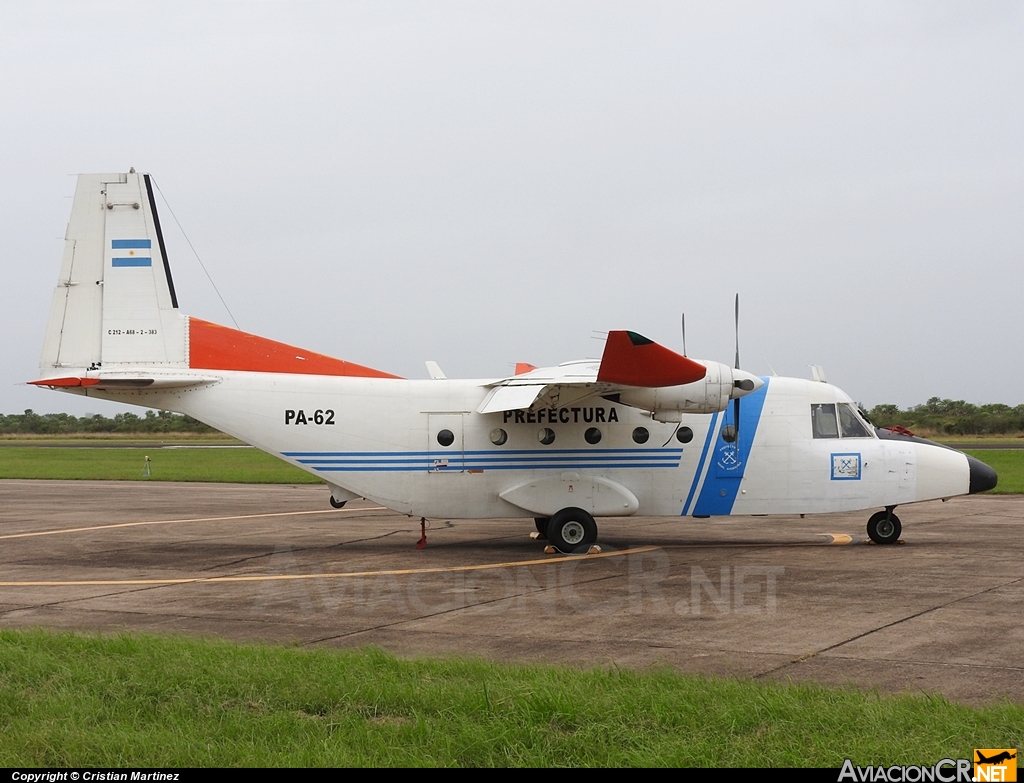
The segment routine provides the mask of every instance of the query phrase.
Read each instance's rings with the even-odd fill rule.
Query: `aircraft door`
[[[463,413],[453,414],[428,414],[427,470],[433,474],[452,473],[464,473],[464,452]]]

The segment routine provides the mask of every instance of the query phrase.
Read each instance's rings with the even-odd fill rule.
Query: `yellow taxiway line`
[[[209,522],[305,515],[322,514],[332,514],[359,511],[386,510],[382,507],[368,507],[366,508],[338,509],[308,511],[282,512],[202,518],[191,518],[120,523],[94,526],[21,533],[4,535],[0,536],[0,540],[5,540],[32,537],[84,532],[141,526],[173,524],[178,523]]]
[[[102,580],[38,581],[1,581],[0,587],[59,587],[82,586],[142,586],[212,583],[279,581],[410,575],[492,570],[506,568],[515,568],[573,561],[583,561],[637,554],[657,550],[658,546],[647,546],[623,550],[582,555],[571,555],[533,560],[461,566],[439,567],[371,571],[304,574],[253,575],[156,579]]]

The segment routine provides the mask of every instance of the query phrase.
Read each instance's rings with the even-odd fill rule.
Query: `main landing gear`
[[[884,511],[877,512],[869,518],[867,525],[867,532],[872,541],[879,545],[893,544],[897,542],[901,535],[902,527],[900,519],[893,513],[893,507],[889,507]]]
[[[584,510],[579,508],[569,507],[556,512],[547,522],[546,537],[555,548],[564,553],[569,553],[588,550],[597,540],[597,526],[593,516]],[[539,518],[537,524],[540,529]]]

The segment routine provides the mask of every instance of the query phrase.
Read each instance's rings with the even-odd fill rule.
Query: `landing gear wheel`
[[[540,536],[546,538],[550,518],[544,517],[537,517],[535,520],[536,529]]]
[[[901,537],[902,527],[900,519],[894,514],[888,511],[881,511],[871,516],[867,524],[867,532],[872,541],[880,545],[894,544]]]
[[[561,510],[551,517],[547,529],[547,537],[555,548],[564,553],[570,553],[578,551],[586,551],[597,539],[597,526],[593,517],[587,512],[578,508],[567,508]]]
[[[337,509],[343,508],[346,504],[347,501],[336,501],[332,494],[329,498],[330,505],[334,508]]]

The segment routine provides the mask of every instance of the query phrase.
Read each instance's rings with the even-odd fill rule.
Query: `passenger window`
[[[871,437],[870,433],[855,411],[852,406],[846,403],[841,403],[838,407],[840,425],[842,437],[846,438]]]
[[[811,404],[812,431],[814,439],[835,438],[839,438],[839,433],[836,415],[836,408],[835,404],[830,403],[826,404]]]

